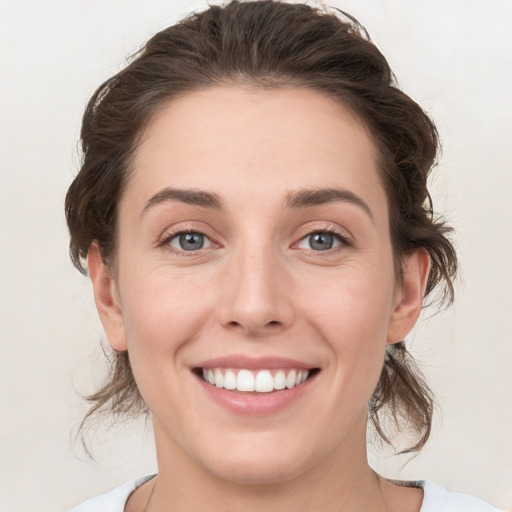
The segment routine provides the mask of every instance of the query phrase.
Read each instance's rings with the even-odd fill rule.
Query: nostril
[[[247,334],[255,334],[259,332],[262,334],[266,333],[275,332],[283,326],[282,322],[276,320],[272,320],[267,322],[263,322],[259,325],[248,322],[246,323],[233,320],[226,324],[226,327],[234,331],[243,331]]]

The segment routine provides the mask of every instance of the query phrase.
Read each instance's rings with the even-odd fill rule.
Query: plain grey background
[[[122,67],[127,57],[151,35],[193,9],[205,8],[205,1],[125,0],[0,0],[0,271],[0,383],[2,415],[0,421],[0,512],[62,511],[90,497],[156,468],[150,431],[140,422],[96,429],[91,445],[96,451],[97,463],[88,462],[72,435],[86,408],[78,393],[90,392],[101,379],[101,329],[93,304],[90,283],[73,269],[67,258],[67,234],[63,212],[64,193],[79,165],[76,147],[84,104],[98,84]],[[512,187],[512,0],[341,0],[328,2],[358,16],[388,58],[404,89],[435,117],[444,143],[444,155],[432,184],[435,208],[446,215],[455,226],[463,276],[457,287],[456,305],[448,311],[422,321],[408,340],[438,398],[442,415],[437,419],[432,439],[422,454],[403,467],[405,460],[374,449],[371,455],[372,465],[386,476],[403,479],[420,478],[433,480],[446,487],[475,494],[505,509],[512,510],[512,337],[509,330],[512,316],[512,220],[510,194]]]

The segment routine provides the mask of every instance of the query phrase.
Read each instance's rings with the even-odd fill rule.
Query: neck
[[[388,507],[389,489],[368,465],[366,453],[366,428],[356,429],[356,434],[349,435],[345,442],[313,465],[297,475],[265,482],[251,483],[222,478],[200,465],[167,439],[155,424],[159,471],[157,483],[147,512],[205,510],[213,512],[229,510],[243,510],[247,512],[281,512],[285,510],[304,512],[323,510],[341,510],[348,512],[392,510]],[[365,417],[362,424],[365,428]]]

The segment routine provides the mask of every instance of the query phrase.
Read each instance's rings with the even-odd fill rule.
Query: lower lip
[[[212,400],[230,411],[240,415],[251,416],[266,416],[275,414],[285,409],[301,398],[301,396],[308,391],[316,378],[314,374],[303,383],[293,388],[266,393],[246,393],[230,391],[223,388],[219,388],[206,382],[199,377],[197,379],[202,388]]]

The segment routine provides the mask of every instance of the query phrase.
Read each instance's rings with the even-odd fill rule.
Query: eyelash
[[[346,234],[330,226],[323,227],[312,229],[302,233],[300,239],[292,245],[296,245],[314,234],[329,234],[334,236],[340,244],[338,246],[322,251],[311,249],[304,249],[320,257],[324,253],[328,255],[353,246],[352,242]],[[202,253],[204,249],[200,249],[193,251],[179,250],[171,246],[170,242],[181,235],[192,234],[198,234],[203,236],[210,241],[211,245],[217,245],[202,229],[189,228],[185,229],[179,229],[168,234],[158,243],[159,247],[163,247],[170,253],[176,255],[188,257],[192,257]]]
[[[185,229],[178,229],[170,233],[167,233],[165,237],[159,242],[158,246],[163,248],[173,255],[189,257],[197,256],[198,254],[203,252],[203,249],[201,249],[194,251],[179,250],[171,246],[169,243],[177,237],[188,234],[198,234],[203,236],[210,241],[211,245],[216,245],[207,234],[203,230],[194,228],[193,227],[189,227]]]
[[[313,229],[308,230],[302,234],[299,240],[292,245],[295,245],[301,242],[311,236],[315,234],[328,234],[332,235],[336,238],[340,245],[323,251],[309,249],[309,252],[314,254],[317,256],[322,256],[325,252],[325,256],[331,255],[336,252],[349,248],[353,246],[351,239],[347,235],[347,234],[331,226],[326,226],[322,227],[316,227]]]

